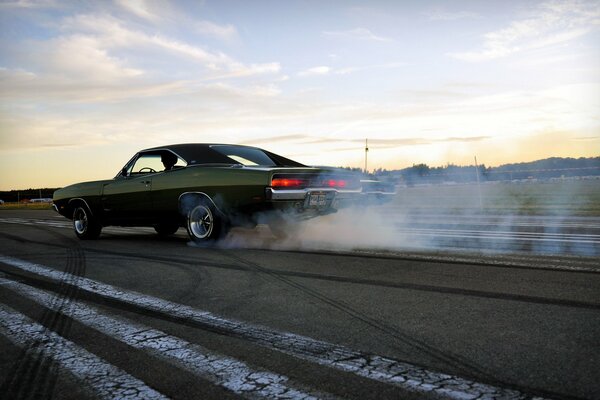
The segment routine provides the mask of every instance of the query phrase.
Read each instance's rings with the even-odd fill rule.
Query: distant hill
[[[507,164],[492,168],[494,171],[501,172],[507,171],[530,170],[575,169],[598,169],[600,166],[600,157],[588,158],[565,158],[553,157],[535,161],[519,163]]]
[[[508,181],[537,179],[544,180],[590,176],[600,176],[600,157],[584,158],[565,158],[554,157],[530,162],[506,164],[496,167],[487,167],[483,164],[476,169],[474,165],[460,166],[450,164],[442,167],[430,167],[425,164],[417,164],[407,168],[391,171],[379,169],[374,172],[374,176],[409,183],[475,182],[478,174],[481,181]]]

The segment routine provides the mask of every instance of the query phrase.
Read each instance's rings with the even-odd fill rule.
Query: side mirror
[[[126,177],[128,176],[127,169],[124,167],[121,171],[121,176]]]

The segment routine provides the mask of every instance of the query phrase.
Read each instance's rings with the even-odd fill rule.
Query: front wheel
[[[79,206],[74,210],[73,217],[73,226],[75,233],[77,237],[84,240],[91,239],[97,239],[100,235],[102,227],[100,224],[84,206]]]
[[[190,238],[197,243],[206,243],[214,241],[222,237],[226,234],[226,228],[223,220],[217,213],[216,209],[207,202],[201,202],[189,211],[187,217],[187,228]]]

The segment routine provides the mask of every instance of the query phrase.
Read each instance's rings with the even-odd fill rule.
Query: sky
[[[472,165],[474,157],[487,166],[555,157],[587,157],[600,155],[600,1],[440,1],[258,1],[180,1],[118,0],[110,1],[0,0],[0,190],[63,186],[80,181],[112,178],[138,150],[166,144],[197,142],[245,144],[264,148],[309,165],[364,167],[364,138],[369,138],[368,170],[378,168],[395,169],[423,163],[433,166],[449,164]]]

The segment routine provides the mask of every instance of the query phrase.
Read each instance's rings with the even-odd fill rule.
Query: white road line
[[[575,222],[558,222],[545,220],[541,221],[529,221],[519,220],[514,217],[507,216],[506,218],[494,219],[470,219],[467,217],[461,217],[457,219],[431,218],[412,217],[406,218],[404,223],[434,224],[438,225],[475,226],[506,226],[541,227],[564,228],[575,228],[600,229],[600,224]]]
[[[52,295],[24,284],[0,278],[0,283],[48,308],[62,313],[84,324],[132,347],[147,351],[153,356],[183,368],[239,395],[248,395],[253,398],[282,399],[302,399],[333,398],[333,396],[315,392],[311,394],[286,386],[288,377],[270,372],[252,369],[241,361],[214,353],[196,344],[191,343],[156,329],[130,321],[125,318],[105,315],[97,309],[77,301],[69,301],[59,306]]]
[[[168,399],[164,395],[147,386],[145,383],[66,339],[38,324],[7,306],[0,304],[0,333],[20,347],[38,345],[37,351],[51,358],[61,366],[69,371],[75,376],[89,385],[98,397],[106,399]]]
[[[291,333],[279,331],[256,325],[228,319],[184,305],[126,290],[86,278],[79,278],[73,285],[88,292],[153,311],[205,325],[253,342],[264,347],[302,359],[378,381],[398,386],[407,390],[419,392],[432,392],[442,397],[465,400],[482,398],[489,399],[531,399],[531,396],[515,390],[502,388],[467,380],[462,378],[432,371],[411,364],[388,358],[356,351],[346,347]],[[6,256],[0,255],[0,262],[62,283],[68,274],[51,268]]]
[[[453,230],[444,231],[442,230],[430,230],[424,229],[420,230],[416,229],[398,229],[398,232],[410,233],[416,236],[445,237],[450,237],[466,239],[490,239],[505,240],[528,241],[555,242],[591,244],[600,244],[600,240],[593,240],[600,237],[599,235],[593,238],[576,238],[544,237],[544,234],[538,234],[539,237],[526,236],[524,233],[514,233],[510,235],[500,232],[496,233],[492,232],[483,233],[470,233],[469,231]]]
[[[73,229],[72,223],[66,221],[40,220],[16,218],[0,218],[0,223],[34,226],[49,226],[59,228]],[[102,230],[107,233],[156,233],[152,228],[144,227],[124,227],[110,226]]]
[[[594,234],[576,234],[564,233],[542,232],[525,232],[511,231],[489,230],[478,230],[456,229],[428,228],[412,228],[414,227],[399,225],[406,230],[414,231],[431,232],[435,233],[439,232],[446,233],[465,233],[497,235],[516,236],[540,236],[555,237],[559,238],[563,237],[585,239],[600,239],[600,235]]]

